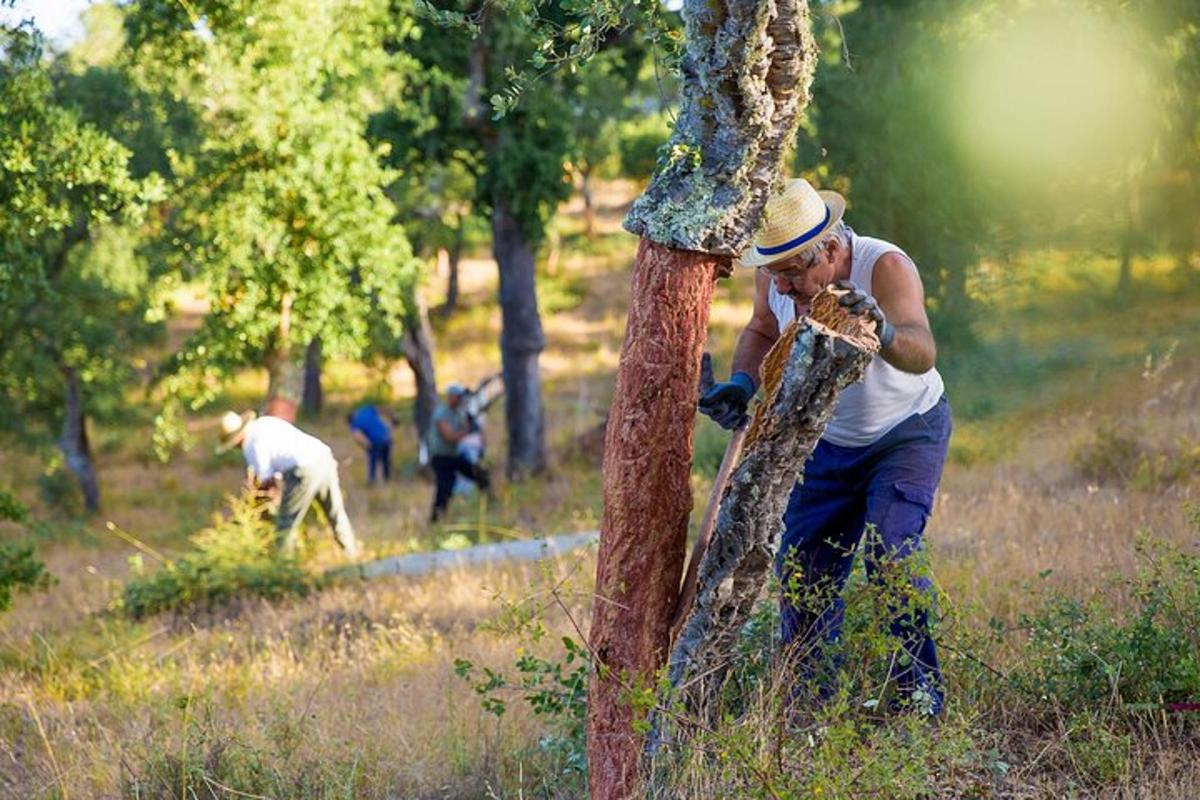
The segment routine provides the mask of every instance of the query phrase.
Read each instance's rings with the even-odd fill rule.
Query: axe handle
[[[675,640],[695,598],[699,564],[703,559],[709,544],[715,525],[717,513],[727,483],[740,455],[747,431],[747,426],[734,432],[728,443],[707,503],[698,534],[679,595],[671,627],[671,641]]]

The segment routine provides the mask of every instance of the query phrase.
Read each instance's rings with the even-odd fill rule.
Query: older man
[[[851,571],[854,553],[868,525],[875,531],[864,552],[868,573],[876,577],[882,564],[906,558],[919,551],[945,461],[952,420],[941,377],[934,367],[936,348],[925,311],[923,286],[914,262],[897,245],[857,234],[842,221],[845,199],[833,192],[818,192],[805,180],[793,180],[767,203],[765,228],[739,263],[757,268],[753,315],[738,339],[730,381],[718,384],[700,400],[700,409],[729,430],[746,424],[747,406],[758,385],[760,364],[784,327],[808,311],[814,295],[831,283],[850,291],[840,301],[852,312],[875,320],[882,347],[867,368],[864,379],[843,391],[833,416],[790,497],[776,566],[785,588],[782,604],[782,637],[802,663],[802,675],[813,676],[839,638],[844,608],[840,594]],[[940,713],[945,694],[928,616],[929,601],[899,606],[890,627],[902,653],[893,660],[893,676],[901,704],[931,714]],[[929,600],[932,589],[928,577],[913,575],[913,586]]]
[[[273,484],[278,475],[282,480],[282,496],[276,518],[277,544],[282,553],[289,556],[294,554],[298,530],[310,506],[316,501],[347,557],[353,559],[360,555],[360,547],[346,512],[338,478],[338,466],[331,450],[324,442],[302,431],[283,419],[271,416],[257,417],[252,410],[241,414],[231,411],[222,416],[220,452],[240,446],[247,465],[247,482],[264,487]]]

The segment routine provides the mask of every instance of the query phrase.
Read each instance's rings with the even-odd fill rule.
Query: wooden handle
[[[674,641],[694,600],[699,566],[705,554],[715,526],[717,513],[725,487],[740,455],[748,428],[744,427],[734,432],[728,443],[708,500],[677,602],[671,627],[671,640]]]

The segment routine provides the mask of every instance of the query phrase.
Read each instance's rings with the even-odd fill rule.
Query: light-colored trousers
[[[286,555],[294,555],[298,531],[308,510],[314,501],[319,505],[339,544],[348,555],[355,556],[359,551],[357,540],[346,511],[343,497],[340,487],[336,460],[330,460],[296,467],[283,474],[282,495],[276,519],[277,543],[280,551]]]

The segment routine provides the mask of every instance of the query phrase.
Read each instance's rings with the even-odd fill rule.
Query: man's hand
[[[737,372],[727,382],[717,383],[700,398],[698,405],[700,412],[710,417],[726,430],[735,430],[744,426],[748,420],[747,409],[750,400],[753,396],[756,388],[752,378],[747,372]]]
[[[839,280],[834,284],[836,288],[847,292],[839,299],[840,305],[846,308],[852,314],[858,316],[865,316],[876,322],[881,349],[889,346],[895,338],[896,333],[895,328],[887,319],[875,298],[857,287],[848,280]]]

